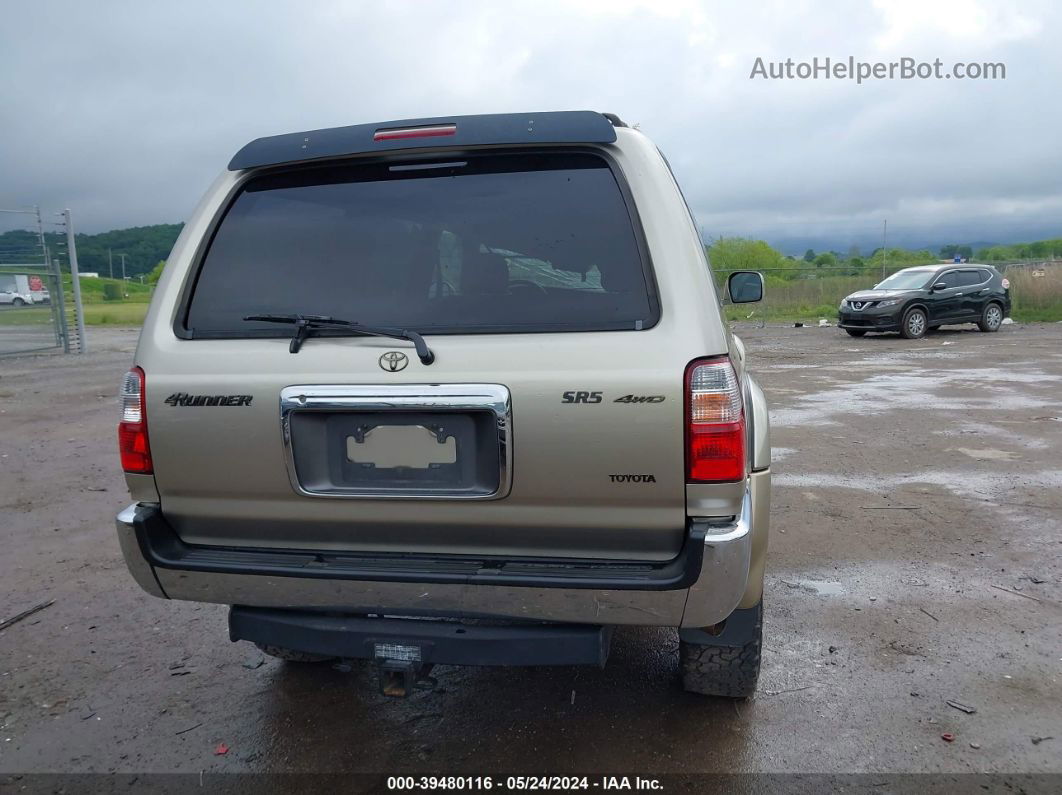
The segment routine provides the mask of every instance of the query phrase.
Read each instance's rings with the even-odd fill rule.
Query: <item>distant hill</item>
[[[976,258],[986,262],[1003,261],[1021,259],[1057,259],[1062,257],[1062,238],[1055,238],[1030,242],[990,246],[978,251]]]
[[[954,224],[942,224],[937,228],[906,228],[889,220],[887,245],[912,250],[926,249],[936,252],[948,244],[969,245],[975,252],[995,246],[1020,244],[1024,241],[1035,241],[1058,238],[1059,224],[1023,223],[1016,222],[1007,227],[976,229]],[[766,240],[779,251],[799,257],[807,250],[848,252],[853,246],[865,253],[882,246],[882,229],[847,232],[841,224],[838,229],[821,232],[771,234],[768,230],[745,233],[749,236]]]
[[[107,250],[112,251],[114,277],[121,278],[121,254],[125,254],[125,275],[131,277],[149,273],[159,261],[167,258],[184,224],[159,224],[155,225],[114,230],[97,234],[76,234],[79,269],[86,272],[98,272],[102,276],[109,276],[111,272]],[[36,233],[23,230],[15,230],[0,234],[0,263],[40,263],[42,258]],[[45,235],[52,257],[58,256],[64,270],[68,270],[64,236],[50,233]]]

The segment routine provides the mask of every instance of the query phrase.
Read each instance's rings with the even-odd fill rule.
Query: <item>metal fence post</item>
[[[52,262],[52,270],[54,281],[55,295],[51,301],[58,326],[58,331],[65,354],[70,354],[70,345],[69,330],[66,315],[65,297],[61,279],[61,270],[59,258],[54,258]]]
[[[87,353],[87,341],[85,337],[84,321],[75,238],[72,226],[70,210],[65,208],[63,215],[65,221],[68,247],[68,252],[76,316],[75,320],[78,337],[78,349],[80,353]]]

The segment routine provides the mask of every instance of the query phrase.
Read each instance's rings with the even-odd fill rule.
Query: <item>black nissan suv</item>
[[[894,273],[872,289],[853,293],[841,301],[837,322],[849,335],[859,337],[869,332],[898,332],[907,339],[916,339],[943,325],[966,323],[976,323],[981,331],[996,332],[1011,309],[1008,281],[992,266],[977,264],[947,264],[907,268]]]

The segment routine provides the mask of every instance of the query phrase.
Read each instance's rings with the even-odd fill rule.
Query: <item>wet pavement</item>
[[[92,355],[0,358],[0,620],[49,599],[55,604],[0,632],[0,776],[18,772],[564,772],[1062,772],[1062,324],[1005,327],[997,334],[946,330],[912,342],[894,336],[851,339],[835,328],[739,328],[772,407],[775,480],[763,671],[756,697],[744,704],[684,694],[677,681],[677,635],[670,630],[619,630],[606,669],[435,669],[437,687],[398,701],[379,696],[367,667],[344,674],[325,665],[287,665],[227,639],[225,607],[158,600],[141,593],[124,570],[111,519],[128,502],[114,449],[117,385],[133,354],[134,332],[92,329]],[[975,708],[973,715],[947,704],[949,700]]]

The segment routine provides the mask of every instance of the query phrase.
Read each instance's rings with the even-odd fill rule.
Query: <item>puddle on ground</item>
[[[1049,375],[1041,370],[1025,372],[999,368],[940,370],[907,370],[901,373],[880,373],[861,381],[849,382],[801,397],[793,407],[772,410],[770,414],[772,427],[837,425],[839,415],[878,415],[888,411],[922,409],[943,411],[990,410],[1001,412],[1031,409],[1051,409],[1060,406],[1062,402],[1030,394],[1027,385],[1049,386],[1062,381],[1062,376]],[[971,388],[977,390],[966,396],[940,395],[941,389]]]
[[[878,492],[896,487],[900,483],[879,475],[872,476],[866,475],[841,475],[829,473],[807,473],[775,472],[772,476],[772,486],[779,487],[788,487],[805,489],[814,488],[846,488],[871,492]],[[806,491],[805,494],[810,495],[817,499],[813,492]]]
[[[980,449],[960,448],[949,448],[948,451],[955,451],[977,460],[988,461],[1012,461],[1019,458],[1019,454],[1012,452],[990,448]]]
[[[771,452],[771,463],[779,461],[795,453],[797,451],[792,448],[780,447],[772,447]]]
[[[933,431],[933,435],[952,437],[959,436],[960,438],[964,436],[970,441],[988,441],[988,439],[974,439],[969,437],[983,436],[994,437],[1003,440],[1009,444],[1021,446],[1026,449],[1046,449],[1051,445],[1045,440],[1021,434],[1013,428],[1000,428],[997,424],[1018,424],[1024,427],[1028,426],[1029,420],[1014,421],[995,419],[994,424],[988,423],[965,423],[956,427]],[[1033,422],[1054,419],[1050,417],[1034,418]]]
[[[772,477],[772,486],[780,488],[845,488],[887,495],[893,490],[925,484],[943,488],[957,496],[981,498],[983,505],[1006,499],[1008,493],[1017,490],[1034,491],[1039,490],[1051,495],[1062,487],[1062,470],[1043,470],[1038,472],[1002,471],[990,473],[930,470],[919,473],[906,474],[842,475],[830,473],[775,473]],[[913,499],[908,495],[904,497],[905,503]],[[815,494],[810,491],[803,491],[805,495]]]

